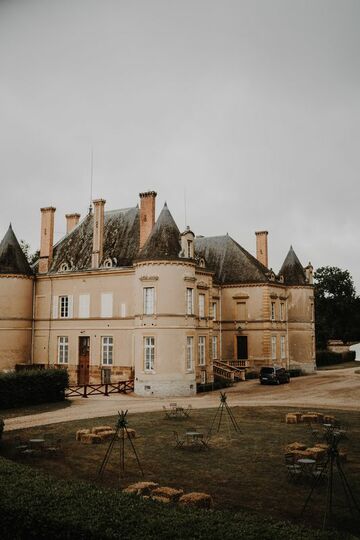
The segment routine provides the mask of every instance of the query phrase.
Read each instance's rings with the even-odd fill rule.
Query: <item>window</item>
[[[68,364],[69,355],[68,338],[67,336],[60,336],[62,337],[58,337],[58,363],[61,364]]]
[[[274,321],[275,321],[275,302],[271,302],[271,320]]]
[[[281,336],[280,341],[280,351],[281,359],[285,359],[286,357],[285,339],[285,336]]]
[[[206,341],[206,337],[204,336],[199,336],[198,349],[198,353],[199,365],[205,365],[205,353]]]
[[[155,293],[154,295],[155,290],[154,287],[146,287],[143,289],[144,313],[146,315],[150,315],[154,314],[154,299]]]
[[[238,302],[237,305],[237,320],[243,321],[247,320],[247,303],[245,302]]]
[[[79,297],[79,318],[88,318],[90,315],[90,295],[88,294],[80,294]]]
[[[314,303],[312,303],[310,304],[311,316],[311,322],[314,322],[315,318],[314,313]]]
[[[217,302],[213,302],[212,305],[212,320],[215,321],[217,320]]]
[[[277,350],[276,352],[277,346],[277,340],[276,336],[272,336],[271,339],[271,354],[272,360],[276,360],[277,356],[276,357]]]
[[[191,240],[187,240],[187,256],[188,258],[192,258],[192,242]]]
[[[60,296],[59,298],[60,318],[69,318],[69,297],[67,296]]]
[[[205,295],[203,294],[199,294],[199,316],[200,318],[204,318],[205,316]]]
[[[212,359],[214,360],[218,358],[218,340],[217,336],[212,336]]]
[[[206,384],[206,371],[201,371],[201,384]]]
[[[113,294],[111,293],[102,293],[101,296],[101,317],[106,318],[111,318],[113,315]]]
[[[192,288],[187,288],[186,291],[186,311],[187,315],[193,315],[194,311],[194,303],[193,301],[194,297],[194,293]]]
[[[186,369],[189,371],[193,370],[193,337],[191,336],[187,336],[186,349]]]
[[[285,309],[285,305],[282,301],[280,304],[280,320],[283,321],[284,321]]]
[[[144,367],[145,371],[150,371],[154,369],[155,346],[155,338],[153,337],[145,337],[144,340]]]
[[[101,354],[102,364],[105,365],[112,365],[113,363],[113,337],[107,336],[101,338]]]

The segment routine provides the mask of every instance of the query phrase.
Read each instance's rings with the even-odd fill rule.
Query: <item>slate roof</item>
[[[215,278],[218,283],[264,283],[270,281],[268,276],[269,270],[228,235],[223,236],[209,237],[199,237],[195,238],[195,253],[197,257],[201,257],[205,259],[207,268],[215,272]]]
[[[12,274],[31,275],[32,271],[24,253],[22,250],[10,224],[9,228],[0,244],[0,274]]]
[[[165,259],[178,259],[181,249],[180,232],[168,208],[166,202],[155,224],[151,233],[140,252],[138,256],[138,260],[150,259],[154,260]]]
[[[137,256],[139,249],[140,228],[139,213],[138,207],[107,211],[104,215],[104,241],[103,260],[111,258],[115,267],[131,266]],[[88,214],[75,228],[54,246],[53,259],[50,272],[58,272],[62,263],[67,263],[72,270],[82,270],[91,268],[92,245],[93,239],[93,214]]]
[[[307,283],[305,271],[300,262],[291,245],[290,248],[281,268],[279,274],[282,274],[284,278],[284,283],[287,285],[306,285]]]

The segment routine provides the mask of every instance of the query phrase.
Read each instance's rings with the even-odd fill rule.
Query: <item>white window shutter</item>
[[[68,295],[68,316],[69,318],[73,318],[73,295]]]
[[[53,311],[52,315],[53,319],[57,319],[58,317],[58,311],[59,297],[57,296],[53,296]]]

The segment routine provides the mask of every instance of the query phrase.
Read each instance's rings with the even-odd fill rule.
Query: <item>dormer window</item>
[[[191,231],[189,227],[187,227],[185,231],[181,234],[181,246],[182,256],[189,259],[193,259],[194,257],[194,235],[192,231]]]

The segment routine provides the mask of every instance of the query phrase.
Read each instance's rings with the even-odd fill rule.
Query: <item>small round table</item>
[[[304,477],[313,478],[313,473],[314,467],[316,463],[316,460],[309,458],[302,458],[296,461],[296,463],[300,465],[301,469],[301,471]]]

